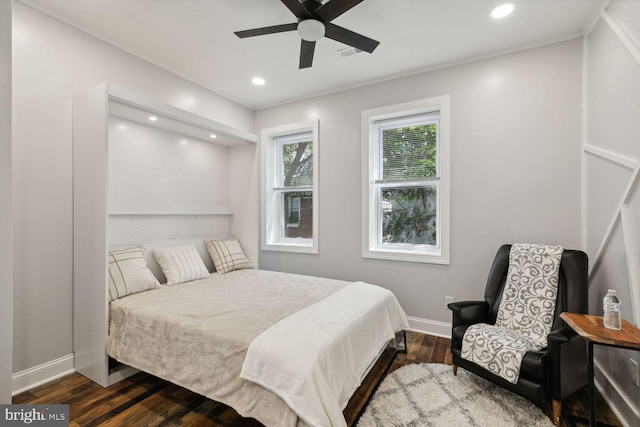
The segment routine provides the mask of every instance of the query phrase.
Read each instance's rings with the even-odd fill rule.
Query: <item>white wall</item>
[[[580,248],[580,196],[581,40],[569,41],[403,78],[262,110],[256,112],[255,133],[264,128],[316,118],[320,121],[320,215],[319,255],[288,254],[260,251],[260,264],[263,268],[370,282],[387,287],[395,293],[415,326],[438,333],[450,334],[451,313],[444,307],[445,296],[454,296],[456,300],[481,299],[490,265],[499,246],[507,242],[529,242],[561,244],[568,248]],[[362,259],[361,254],[361,151],[360,119],[362,110],[445,94],[450,94],[451,136],[451,265],[447,266]]]
[[[640,115],[640,2],[622,1],[611,1],[598,18],[585,40],[584,47],[584,61],[585,83],[584,102],[585,131],[583,135],[584,159],[583,185],[585,190],[584,217],[584,232],[585,243],[593,269],[590,276],[590,313],[602,315],[602,299],[608,288],[616,289],[622,300],[622,318],[640,326],[640,185],[637,178],[640,167],[640,139],[638,131],[638,119]],[[596,346],[597,383],[626,425],[640,426],[640,391],[630,380],[630,358],[640,362],[640,355],[635,352]]]
[[[16,1],[13,12],[14,96],[13,120],[14,144],[14,261],[15,285],[14,324],[15,333],[13,373],[17,373],[72,354],[72,129],[71,98],[75,94],[105,81],[246,131],[252,131],[253,119],[252,111],[157,67]]]
[[[11,31],[12,1],[2,0],[0,4],[0,344],[0,389],[0,404],[6,404],[11,403],[11,391],[13,324],[13,258],[12,184],[12,162],[11,111],[11,73],[12,69],[11,50]]]
[[[239,239],[246,255],[256,268],[259,264],[258,260],[259,254],[259,211],[257,206],[258,194],[258,183],[256,149],[256,145],[241,145],[230,150],[230,203],[234,208],[234,214],[231,220],[231,230],[233,235]]]

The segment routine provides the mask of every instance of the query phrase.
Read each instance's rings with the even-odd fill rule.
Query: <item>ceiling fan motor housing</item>
[[[314,42],[324,37],[325,33],[325,25],[321,22],[315,19],[306,19],[299,22],[297,28],[298,35],[304,40]]]

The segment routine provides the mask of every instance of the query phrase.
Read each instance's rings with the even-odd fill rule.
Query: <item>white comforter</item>
[[[406,316],[394,295],[389,291],[380,287],[360,282],[355,282],[314,304],[293,314],[277,323],[253,340],[248,350],[241,373],[241,377],[259,384],[278,395],[308,424],[315,427],[346,426],[343,410],[351,396],[358,387],[367,368],[378,356],[381,346],[393,338],[396,331],[408,328]]]
[[[256,418],[267,426],[292,427],[304,424],[284,400],[256,383],[240,378],[240,372],[250,343],[263,332],[280,321],[312,305],[349,286],[348,282],[291,274],[257,270],[240,270],[222,275],[213,273],[210,278],[129,295],[110,304],[110,328],[107,346],[109,355],[125,364],[142,370],[233,407],[243,416]],[[287,361],[294,361],[305,349],[300,348],[287,356]]]

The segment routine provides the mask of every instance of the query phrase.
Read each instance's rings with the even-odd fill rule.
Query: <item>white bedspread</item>
[[[242,379],[240,374],[244,359],[251,342],[267,329],[297,312],[324,300],[342,289],[350,286],[349,282],[307,276],[258,270],[240,270],[224,274],[212,274],[209,278],[134,294],[112,302],[110,306],[110,329],[107,346],[109,355],[121,362],[177,384],[215,400],[231,406],[244,416],[255,418],[268,427],[301,427],[305,424],[283,399],[256,383]],[[289,363],[305,353],[305,347],[299,347],[285,357]],[[354,347],[362,345],[360,338],[355,336]],[[340,362],[353,356],[339,355]],[[361,341],[372,342],[365,334]]]
[[[272,326],[254,339],[249,347],[241,373],[241,377],[259,384],[276,394],[308,424],[315,427],[332,426],[347,426],[342,412],[352,394],[359,386],[363,375],[369,366],[377,357],[382,346],[394,337],[397,331],[408,328],[406,316],[393,293],[383,288],[360,282],[355,282],[319,301],[289,316]]]

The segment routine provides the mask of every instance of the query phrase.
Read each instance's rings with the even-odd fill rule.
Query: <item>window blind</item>
[[[377,137],[381,155],[377,182],[428,180],[438,179],[438,158],[437,154],[439,135],[439,112],[377,121],[373,124],[375,133]]]

